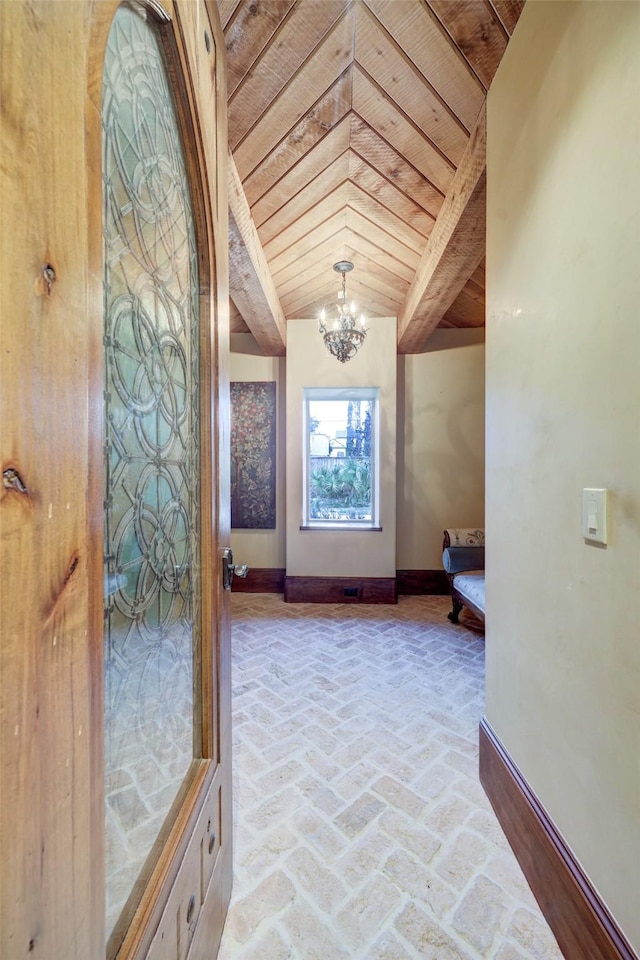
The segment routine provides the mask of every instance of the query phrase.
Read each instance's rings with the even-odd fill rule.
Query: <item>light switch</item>
[[[607,544],[607,490],[599,488],[584,488],[583,492],[582,513],[583,536],[586,540],[603,544]]]

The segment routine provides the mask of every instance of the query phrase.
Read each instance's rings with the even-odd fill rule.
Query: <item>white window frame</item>
[[[302,522],[301,529],[308,530],[343,530],[347,531],[362,530],[380,530],[379,489],[380,460],[379,455],[379,387],[315,387],[303,389],[303,470]],[[361,520],[346,520],[312,519],[309,515],[310,434],[310,401],[353,401],[355,400],[373,400],[372,409],[371,442],[371,519]]]

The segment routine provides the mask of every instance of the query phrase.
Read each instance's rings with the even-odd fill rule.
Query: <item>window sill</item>
[[[379,526],[366,525],[354,523],[350,523],[347,521],[329,521],[325,522],[321,522],[305,525],[300,525],[299,531],[335,531],[382,532],[383,528]]]

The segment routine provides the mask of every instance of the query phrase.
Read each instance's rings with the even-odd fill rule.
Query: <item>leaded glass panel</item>
[[[119,6],[108,40],[103,80],[104,326],[105,382],[105,760],[106,764],[107,932],[112,953],[137,903],[196,756],[200,755],[199,705],[195,696],[200,641],[198,272],[193,214],[179,124],[156,26],[145,18],[143,7]]]

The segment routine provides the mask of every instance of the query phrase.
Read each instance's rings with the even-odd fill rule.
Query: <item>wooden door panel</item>
[[[200,821],[199,837],[200,842],[201,882],[200,894],[202,902],[206,900],[224,839],[226,849],[227,838],[222,836],[221,799],[222,787],[220,783],[221,777],[217,777],[212,785]]]
[[[69,4],[64,18],[58,17],[55,4],[1,3],[2,56],[0,103],[1,198],[0,359],[1,420],[0,447],[3,481],[0,487],[0,723],[0,955],[15,960],[81,960],[102,950],[101,897],[92,884],[92,869],[101,870],[102,806],[100,789],[94,791],[92,770],[100,770],[101,743],[92,739],[92,709],[100,708],[99,639],[100,622],[90,619],[90,581],[102,578],[91,551],[92,518],[89,511],[87,370],[94,334],[86,325],[87,312],[94,307],[88,287],[86,169],[84,126],[87,68],[86,11]],[[74,58],[60,57],[60,50],[75,49]],[[62,137],[61,130],[76,130],[76,136]]]
[[[0,4],[3,66],[0,111],[3,165],[0,306],[1,458],[4,482],[0,489],[1,657],[0,894],[0,955],[15,960],[105,960],[102,627],[102,303],[101,97],[104,51],[117,0],[74,0],[73,4],[27,0]],[[202,507],[205,536],[202,615],[212,638],[198,665],[205,715],[196,769],[119,957],[144,958],[152,941],[159,957],[212,956],[222,930],[231,887],[230,678],[228,597],[221,588],[221,549],[228,544],[228,286],[224,43],[215,4],[199,0],[142,0],[151,17],[166,19],[165,37],[188,139],[188,170],[199,196],[197,218],[199,257],[205,279],[200,288],[200,309],[207,318],[203,338],[209,375],[201,395],[204,413],[203,462],[214,465],[204,472]],[[168,900],[173,904],[175,924],[169,923]]]
[[[200,926],[210,926],[212,918],[202,915],[205,904],[209,914],[215,914],[216,910],[210,908],[209,901],[211,896],[211,907],[215,904],[224,885],[220,873],[226,858],[221,852],[226,852],[226,838],[221,835],[221,777],[217,776],[209,789],[201,814],[193,831],[190,843],[180,865],[179,871],[167,900],[163,914],[147,955],[149,960],[186,960],[196,934],[207,946],[207,956],[211,957],[212,943],[210,931],[206,930],[208,936],[200,938]]]

